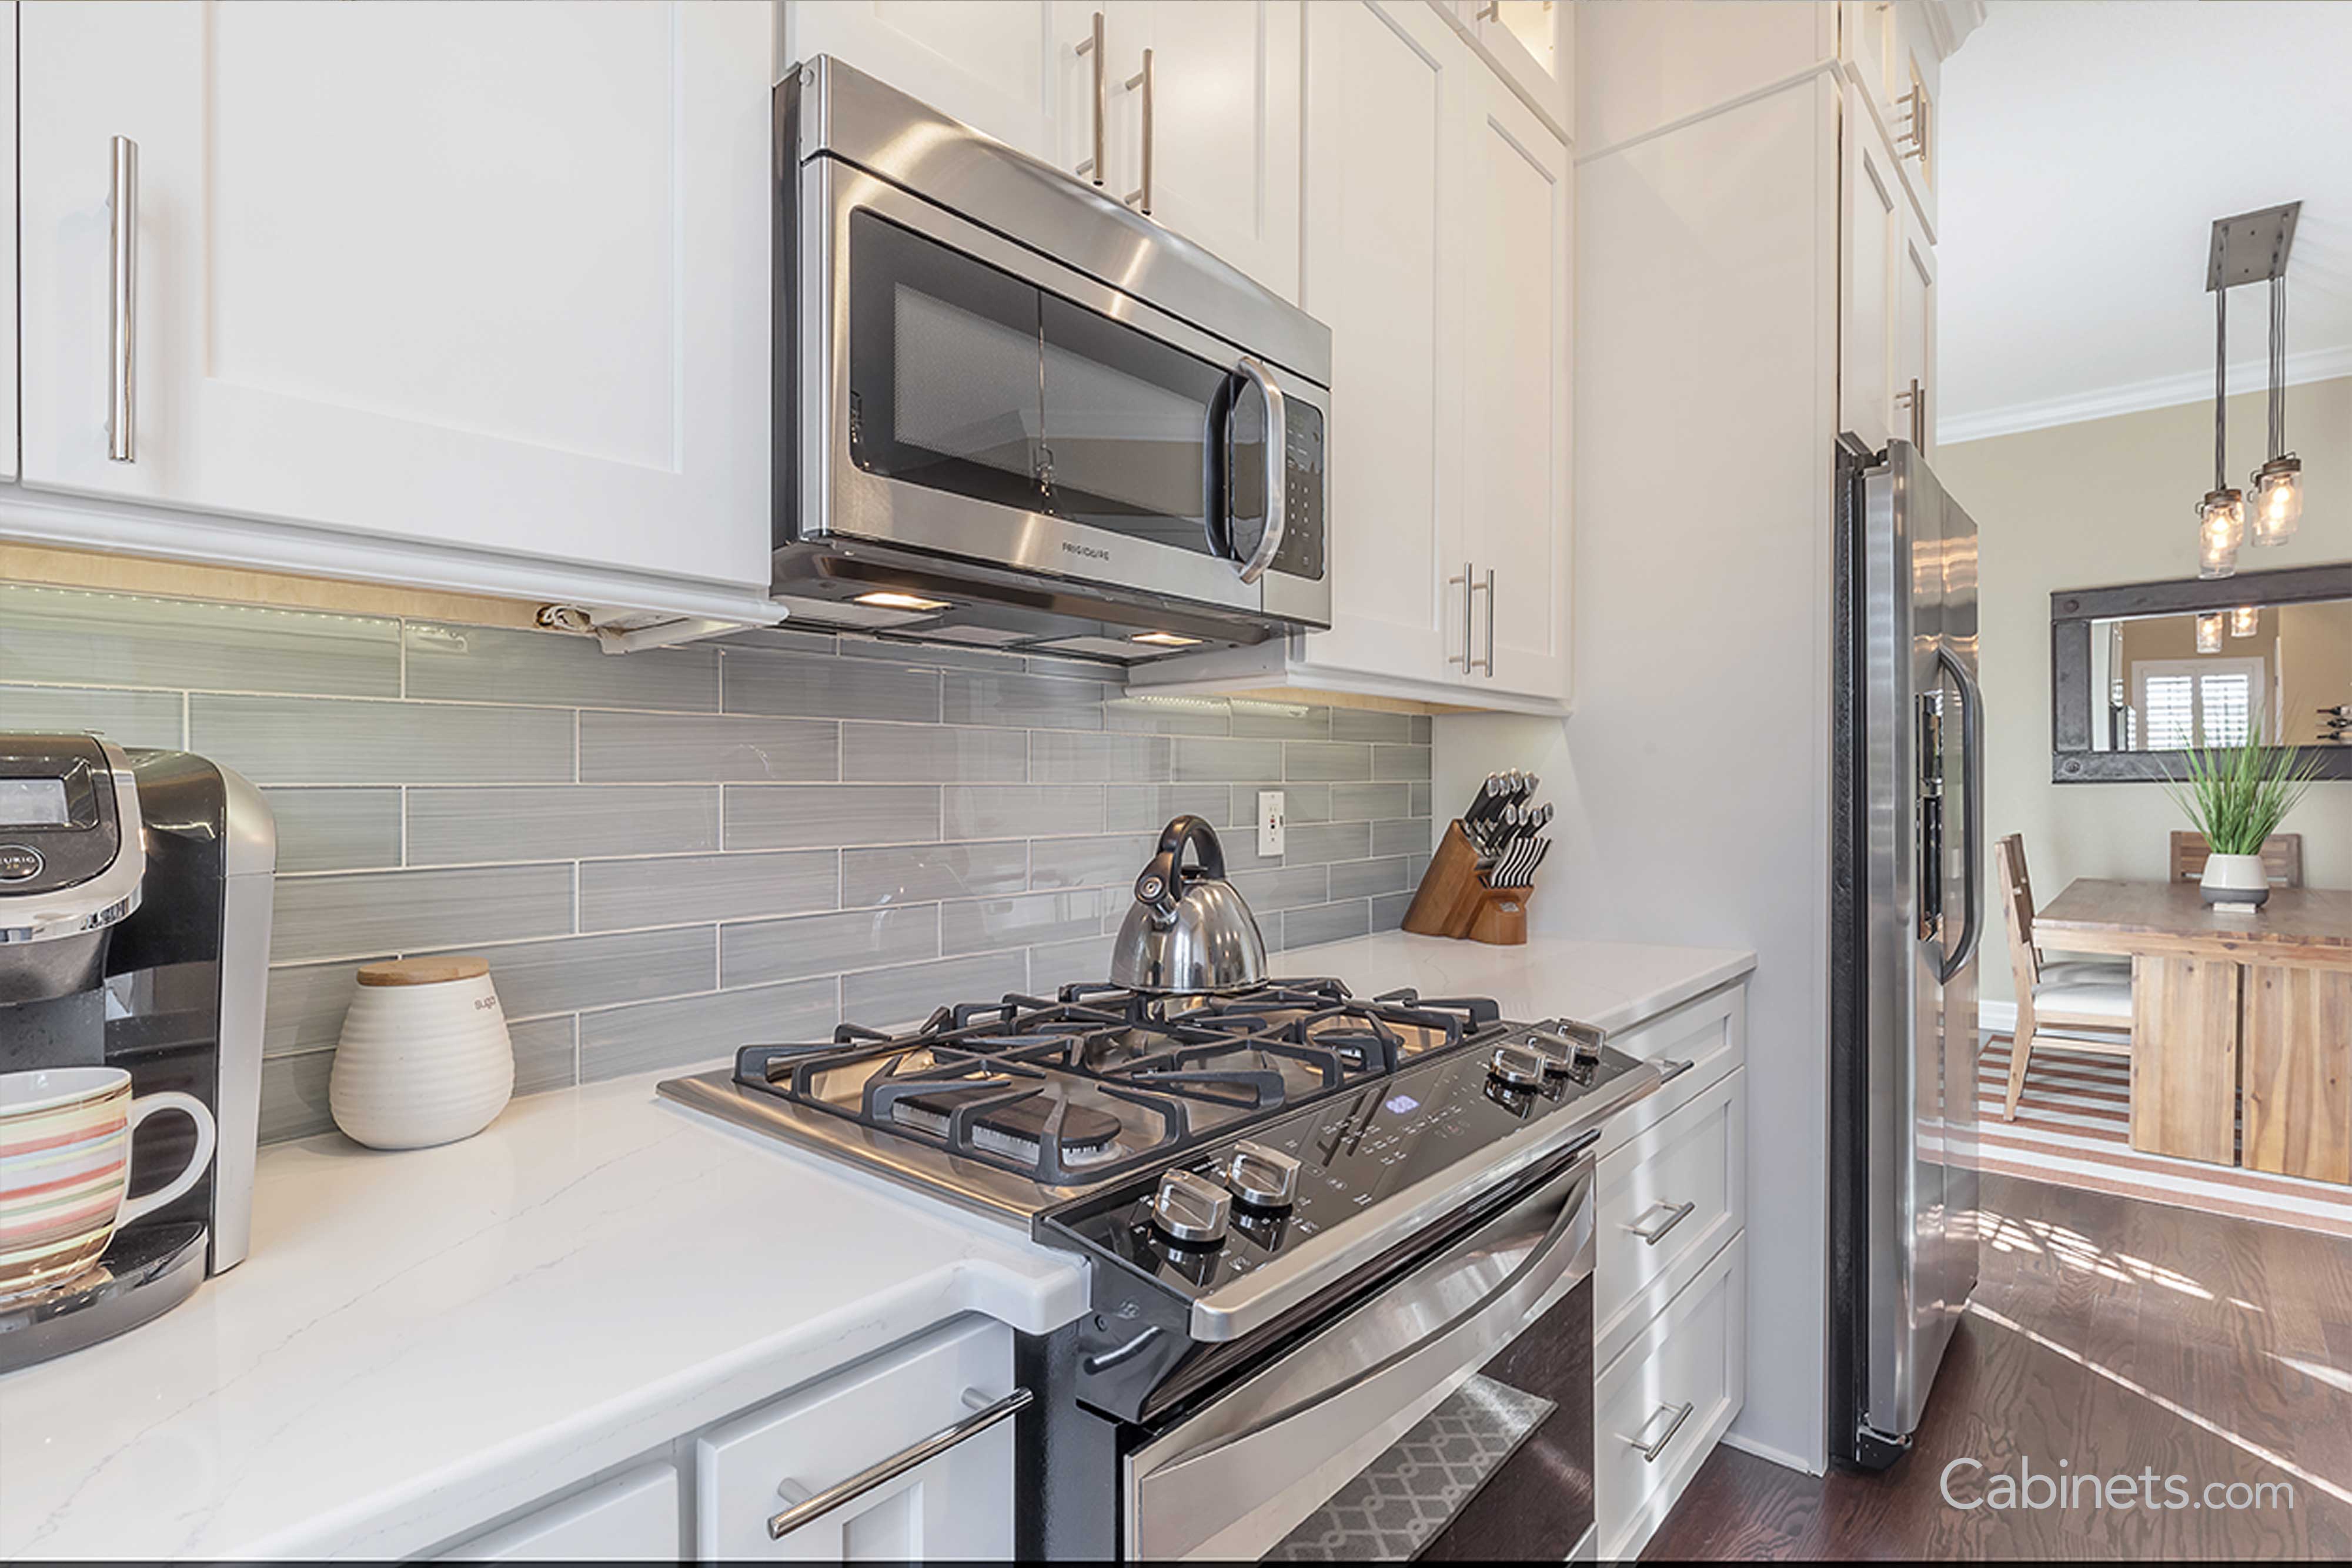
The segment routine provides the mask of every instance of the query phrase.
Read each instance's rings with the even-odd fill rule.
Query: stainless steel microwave
[[[776,89],[776,400],[773,591],[801,623],[869,626],[892,635],[1132,662],[1206,646],[1233,646],[1330,623],[1326,514],[1331,340],[1324,325],[1118,199],[947,118],[838,60],[820,56],[793,68]]]

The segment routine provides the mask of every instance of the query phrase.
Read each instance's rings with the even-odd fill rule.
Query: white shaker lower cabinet
[[[983,1322],[943,1333],[925,1343],[727,1422],[696,1441],[696,1555],[704,1560],[835,1561],[1008,1558],[1013,1553],[1013,1421],[1003,1420],[774,1539],[769,1534],[771,1519],[876,1465],[893,1459],[1012,1391],[1011,1333],[1000,1324]]]
[[[681,1478],[676,1466],[664,1462],[646,1466],[549,1504],[505,1526],[466,1542],[439,1555],[439,1560],[534,1562],[621,1561],[677,1561],[683,1549],[680,1504]]]
[[[769,333],[773,8],[653,1],[445,7],[425,26],[403,6],[25,3],[20,10],[23,476],[26,486],[129,503],[148,530],[92,521],[90,543],[334,575],[401,576],[369,551],[443,565],[411,579],[524,594],[532,581],[515,561],[684,585],[672,599],[764,602],[770,529]],[[128,314],[110,294],[118,258],[131,268]]]
[[[1692,1000],[1611,1038],[1611,1045],[1659,1063],[1669,1077],[1663,1090],[1612,1121],[1601,1148],[1596,1186],[1595,1340],[1595,1509],[1601,1560],[1635,1556],[1744,1405],[1746,1342],[1745,1222],[1745,986],[1736,984]]]

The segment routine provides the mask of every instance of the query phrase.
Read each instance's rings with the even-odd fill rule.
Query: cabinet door
[[[981,1322],[950,1328],[713,1428],[697,1440],[697,1555],[706,1561],[814,1561],[998,1559],[1013,1555],[1014,1422],[1003,1419],[772,1541],[767,1528],[770,1518],[954,1425],[972,1413],[966,1391],[985,1401],[1003,1398],[1012,1391],[1012,1334],[999,1323]]]
[[[1152,50],[1153,76],[1150,110],[1151,215],[1290,300],[1299,293],[1300,112],[1301,0],[1112,0],[1108,19],[1119,195],[1140,191],[1145,110],[1141,93],[1124,85],[1140,73],[1143,49]]]
[[[1865,88],[1847,83],[1842,117],[1841,205],[1840,424],[1875,450],[1883,448],[1892,429],[1908,429],[1899,417],[1890,425],[1895,387],[1893,377],[1896,269],[1906,198],[1888,149],[1864,101]]]
[[[1892,7],[1885,95],[1887,123],[1903,154],[1911,183],[1930,230],[1937,223],[1937,192],[1941,53],[1929,29],[1928,6],[1934,0],[1899,0]]]
[[[1465,180],[1465,512],[1470,555],[1483,583],[1493,581],[1477,626],[1481,671],[1470,684],[1565,701],[1569,690],[1573,174],[1567,147],[1501,82],[1486,74],[1475,78]]]
[[[1916,440],[1929,457],[1935,454],[1937,303],[1935,250],[1916,211],[1906,202],[1899,208],[1902,220],[1895,271],[1894,382],[1898,406],[1895,418],[1895,434]],[[1921,407],[1915,413],[1910,402],[1915,386]]]
[[[17,247],[13,242],[0,238],[0,300],[7,307],[0,311],[0,479],[14,478],[18,471],[17,405],[19,384],[16,298]],[[0,211],[15,211],[16,198],[16,141],[18,120],[16,99],[17,8],[14,0],[0,4]]]
[[[1575,123],[1573,96],[1575,71],[1573,6],[1565,0],[1454,0],[1458,13],[1466,18],[1479,45],[1501,71],[1538,107],[1562,138],[1571,133]]]
[[[1303,306],[1332,329],[1334,381],[1328,436],[1333,629],[1307,636],[1307,659],[1315,665],[1429,681],[1459,678],[1468,635],[1462,586],[1446,582],[1465,570],[1462,527],[1461,172],[1468,74],[1484,69],[1443,19],[1418,0],[1316,4],[1307,8],[1306,223]]]
[[[24,476],[30,485],[402,539],[763,588],[768,579],[772,9],[764,5],[627,3],[451,6],[38,3],[21,6]],[[110,461],[110,146],[117,135],[137,143],[133,457]]]
[[[1090,12],[1103,8],[1051,0],[793,0],[786,9],[785,55],[793,62],[826,53],[1023,152],[1066,169],[1087,153],[1082,143],[1091,139],[1092,65],[1075,51],[1090,33]],[[1118,94],[1114,75],[1108,95]]]
[[[520,1519],[440,1554],[443,1560],[471,1562],[681,1561],[685,1543],[681,1536],[680,1477],[673,1464],[651,1464],[544,1506]]]

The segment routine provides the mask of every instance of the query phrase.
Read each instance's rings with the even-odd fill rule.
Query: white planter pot
[[[358,1142],[382,1149],[420,1148],[471,1136],[493,1121],[510,1099],[515,1073],[511,1044],[486,962],[478,958],[402,960],[362,968],[357,993],[345,1019],[330,1080],[330,1104],[339,1128]]]
[[[2208,859],[2200,883],[2206,904],[2223,909],[2244,911],[2261,906],[2271,894],[2267,870],[2261,854],[2213,854]]]

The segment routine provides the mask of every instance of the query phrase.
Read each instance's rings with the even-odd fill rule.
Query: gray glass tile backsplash
[[[714,1060],[754,1040],[823,1038],[844,1016],[880,1024],[915,1020],[936,1002],[1098,977],[1152,829],[1185,810],[1224,828],[1230,864],[1275,948],[1395,926],[1432,844],[1428,718],[1274,701],[1130,694],[1081,664],[774,631],[615,657],[576,636],[0,584],[0,728],[93,727],[129,746],[189,747],[247,773],[278,810],[281,856],[265,1043],[264,1137],[282,1140],[327,1128],[327,1071],[359,963],[458,947],[488,957],[511,1023],[520,1093]],[[1279,786],[1292,823],[1287,857],[1259,858],[1252,828],[1258,789]]]

